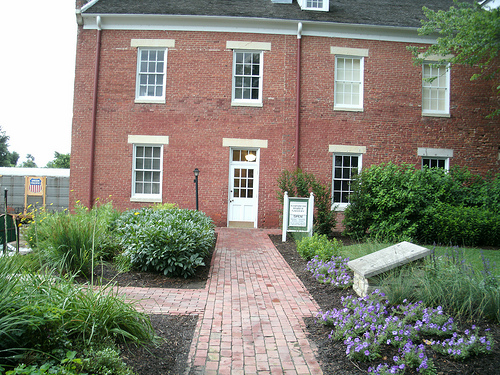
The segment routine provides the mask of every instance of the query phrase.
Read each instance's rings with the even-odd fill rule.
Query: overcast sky
[[[71,153],[71,131],[76,44],[76,35],[75,0],[51,0],[47,1],[23,0],[2,1],[2,11],[0,17],[0,37],[2,48],[0,63],[1,72],[0,109],[0,127],[9,137],[9,151],[20,153],[19,165],[26,160],[26,154],[32,154],[38,167],[44,167],[48,161],[53,160],[55,151],[62,153]]]

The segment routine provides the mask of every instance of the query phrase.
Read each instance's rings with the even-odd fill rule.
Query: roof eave
[[[314,36],[402,42],[419,43],[435,43],[435,36],[419,36],[416,27],[408,27],[375,25],[312,21],[304,20],[243,17],[191,15],[163,15],[113,14],[81,13],[83,28],[88,29],[97,29],[97,16],[101,17],[101,26],[103,30],[150,30],[173,31],[202,31],[265,34],[290,35],[297,35],[297,25],[300,21],[303,25],[302,36]]]

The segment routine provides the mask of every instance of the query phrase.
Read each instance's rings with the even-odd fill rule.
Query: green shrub
[[[89,275],[93,261],[100,259],[111,259],[118,252],[117,245],[112,236],[112,224],[118,216],[118,212],[114,210],[111,203],[97,205],[91,211],[82,206],[75,207],[75,213],[63,212],[50,213],[46,211],[40,210],[34,212],[34,221],[26,228],[25,236],[31,248],[36,250],[42,261],[47,266],[58,269],[62,273],[80,273],[84,275]]]
[[[338,256],[343,243],[334,238],[331,242],[326,235],[315,234],[310,237],[303,237],[297,244],[297,251],[302,258],[308,261],[317,256],[322,260],[326,261],[330,260],[333,256]]]
[[[0,261],[0,363],[14,365],[27,356],[41,356],[45,353],[51,353],[55,350],[68,350],[80,346],[90,346],[101,341],[105,338],[111,339],[115,342],[131,341],[138,344],[150,342],[154,339],[154,332],[148,317],[145,313],[138,312],[132,304],[110,287],[97,290],[83,286],[76,285],[70,280],[61,279],[52,274],[38,275],[26,273],[21,275],[21,268],[15,261],[2,257]],[[18,274],[21,277],[11,277]]]
[[[134,375],[133,371],[123,362],[119,355],[119,351],[116,349],[107,347],[98,350],[92,349],[85,352],[85,357],[83,360],[83,371],[90,374],[103,375]]]
[[[302,172],[299,168],[293,172],[285,170],[278,179],[278,185],[280,190],[278,192],[278,198],[283,205],[284,199],[284,193],[288,192],[289,197],[309,197],[311,192],[313,192],[315,201],[314,228],[314,232],[331,236],[333,228],[336,226],[336,212],[332,210],[331,185],[325,185],[316,180],[314,175]]]
[[[453,206],[445,203],[439,203],[426,210],[421,232],[420,240],[427,243],[435,242],[439,244],[448,245],[470,246],[479,245],[494,246],[500,244],[500,216],[486,208],[478,207]]]
[[[122,245],[125,250],[123,256],[129,259],[131,265],[139,270],[160,272],[170,276],[180,276],[187,277],[193,275],[197,267],[204,265],[204,259],[208,254],[215,240],[214,226],[212,220],[200,211],[182,209],[154,210],[145,208],[138,210],[125,212],[117,222],[117,231],[121,237]]]
[[[356,176],[352,184],[353,192],[350,197],[350,204],[345,211],[345,218],[343,223],[346,228],[345,233],[354,238],[370,237],[380,242],[397,242],[403,240],[433,242],[450,241],[454,243],[474,245],[500,243],[498,236],[488,235],[488,243],[483,242],[485,238],[484,234],[497,229],[498,225],[494,217],[500,213],[500,175],[495,178],[483,178],[473,175],[465,169],[455,169],[448,173],[442,169],[434,168],[417,169],[412,165],[405,164],[397,165],[390,163],[372,166]]]

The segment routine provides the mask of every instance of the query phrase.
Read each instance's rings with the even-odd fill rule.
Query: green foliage
[[[96,205],[91,211],[82,206],[76,206],[74,215],[66,211],[52,213],[42,210],[33,210],[34,221],[25,229],[25,236],[31,248],[35,249],[40,257],[42,262],[50,267],[54,267],[63,273],[81,273],[89,276],[93,261],[100,259],[111,259],[120,249],[111,232],[112,226],[118,215],[117,211],[113,209],[111,202],[101,205]]]
[[[3,131],[0,126],[0,167],[15,167],[19,158],[19,154],[16,152],[11,153],[8,149],[8,142],[10,137],[6,135],[5,131]]]
[[[410,266],[390,272],[382,282],[381,288],[385,293],[391,304],[400,304],[404,298],[413,301],[422,301],[425,306],[442,306],[443,309],[456,316],[461,316],[464,320],[479,319],[488,319],[500,323],[500,280],[491,273],[489,262],[483,258],[483,269],[479,271],[474,269],[464,258],[464,252],[457,248],[450,248],[448,254],[439,257],[433,256],[425,261],[421,266]]]
[[[46,168],[65,168],[69,169],[70,167],[70,154],[62,154],[56,151],[54,155],[54,160],[48,162],[46,166]]]
[[[6,375],[19,375],[23,374],[36,375],[52,374],[59,375],[68,375],[79,374],[84,375],[80,370],[82,367],[82,360],[76,357],[77,351],[68,351],[65,358],[59,363],[54,360],[49,361],[39,366],[35,365],[26,366],[25,364],[20,364],[13,370],[6,372]]]
[[[35,158],[33,155],[29,154],[27,154],[26,159],[20,166],[22,168],[37,168],[37,164],[35,162]]]
[[[168,210],[172,209],[179,208],[177,204],[175,203],[158,203],[151,206],[151,209],[156,210]]]
[[[397,165],[390,163],[372,166],[356,176],[352,185],[351,204],[346,208],[344,224],[347,234],[355,238],[370,237],[379,241],[397,242],[403,240],[424,241],[428,243],[446,241],[446,243],[477,245],[499,243],[497,235],[487,233],[498,228],[498,213],[500,213],[500,175],[495,178],[480,178],[463,169],[455,169],[448,173],[441,169],[433,168],[418,169],[408,164]]]
[[[288,192],[289,197],[308,197],[312,191],[315,199],[314,231],[320,234],[324,234],[328,236],[332,236],[332,231],[336,224],[336,213],[332,210],[331,189],[331,185],[325,185],[316,180],[314,175],[305,173],[298,169],[293,172],[285,170],[278,179],[278,186],[280,190],[278,192],[278,198],[283,205],[284,193]]]
[[[133,371],[121,360],[117,349],[107,347],[99,350],[92,349],[85,352],[85,357],[83,360],[83,371],[90,373],[88,374],[105,375],[133,375]]]
[[[144,208],[140,210],[135,210],[124,212],[117,222],[117,232],[121,237],[122,245],[125,250],[123,256],[127,258],[132,266],[144,271],[151,271],[160,272],[170,276],[180,276],[187,277],[193,275],[197,267],[204,265],[204,259],[208,254],[215,240],[214,225],[210,218],[200,211],[181,209],[155,210]]]
[[[495,246],[500,244],[500,216],[496,213],[484,207],[473,207],[455,206],[445,203],[439,203],[428,208],[425,212],[425,216],[422,221],[420,238],[424,243],[456,244],[462,246],[473,246],[478,244],[490,246]]]
[[[147,315],[136,310],[133,304],[125,301],[125,297],[117,293],[111,286],[97,290],[83,286],[76,285],[70,280],[61,279],[52,274],[40,275],[24,273],[18,263],[3,256],[0,260],[0,362],[4,365],[15,365],[28,358],[39,363],[50,363],[48,369],[59,364],[46,359],[61,358],[57,355],[57,351],[89,347],[101,344],[105,340],[111,340],[111,343],[129,341],[140,344],[151,342],[154,338],[154,332]],[[24,368],[18,371],[28,371]],[[37,371],[43,369],[35,367]]]
[[[338,256],[343,243],[334,238],[331,242],[326,235],[315,234],[310,237],[304,237],[299,241],[297,243],[297,251],[302,258],[308,261],[316,256],[320,259],[324,261],[328,261],[334,256]]]
[[[480,78],[495,79],[497,83],[496,94],[500,96],[500,89],[498,77],[500,70],[497,62],[500,46],[500,9],[494,9],[490,11],[484,9],[476,2],[461,2],[454,0],[455,5],[446,11],[441,10],[437,12],[424,7],[424,13],[427,19],[421,21],[422,26],[419,30],[419,35],[427,35],[438,33],[437,43],[431,45],[427,47],[409,47],[413,54],[415,62],[420,64],[428,57],[432,55],[444,56],[440,63],[460,64],[479,68],[479,71],[472,76],[470,80]],[[492,113],[496,116],[500,113],[498,108]]]

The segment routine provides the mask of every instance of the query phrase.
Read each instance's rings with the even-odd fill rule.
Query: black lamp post
[[[196,194],[196,210],[200,209],[199,208],[198,199],[198,177],[200,172],[198,168],[196,168],[194,169],[194,173],[195,179],[194,179]]]

